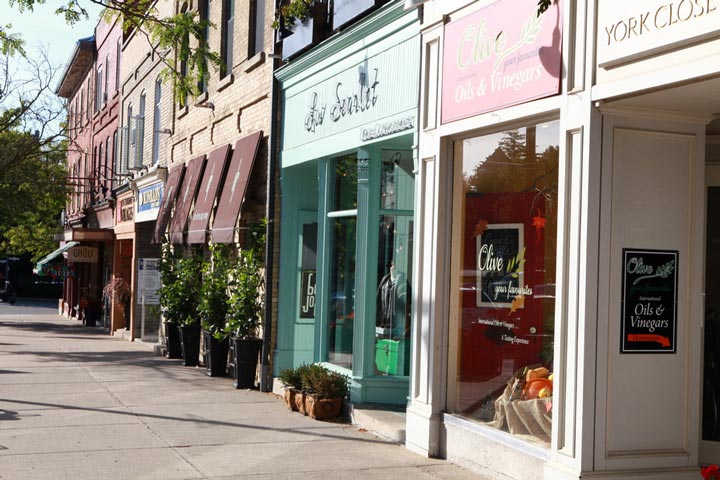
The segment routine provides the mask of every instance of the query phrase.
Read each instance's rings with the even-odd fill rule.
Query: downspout
[[[278,116],[276,114],[279,91],[274,74],[277,58],[273,58],[271,93],[271,120],[270,124],[267,181],[267,196],[266,205],[267,219],[265,249],[265,307],[263,323],[263,342],[260,361],[261,365],[260,382],[259,389],[263,392],[268,392],[272,390],[272,382],[270,368],[270,357],[272,353],[272,318],[273,308],[274,252],[275,208],[276,181]],[[273,38],[273,54],[279,54],[278,44]],[[275,0],[275,12],[279,12],[280,0]]]

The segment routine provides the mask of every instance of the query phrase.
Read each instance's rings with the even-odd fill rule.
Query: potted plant
[[[224,246],[214,245],[211,249],[211,262],[206,262],[203,267],[203,277],[198,308],[203,334],[203,339],[205,347],[205,363],[208,376],[225,376],[227,371],[227,361],[229,344],[228,335],[225,329],[226,317],[229,309],[228,290],[229,260]]]
[[[96,326],[97,322],[102,312],[102,305],[95,292],[95,288],[91,287],[86,287],[82,296],[79,301],[79,310],[82,316],[83,323],[87,326]]]
[[[200,336],[200,326],[198,314],[198,306],[202,281],[202,269],[203,263],[202,258],[197,252],[188,257],[179,259],[176,268],[177,277],[173,287],[174,295],[177,295],[178,319],[180,338],[180,342],[184,366],[197,366],[199,362]]]
[[[262,339],[258,337],[258,330],[261,322],[263,309],[262,292],[264,277],[263,261],[265,221],[262,221],[248,229],[250,236],[245,246],[238,254],[237,259],[230,267],[230,289],[229,306],[226,319],[225,331],[230,337],[230,372],[234,379],[236,388],[254,388],[259,354],[262,345]]]
[[[281,369],[279,375],[279,380],[283,383],[285,391],[284,395],[284,399],[288,407],[292,411],[298,411],[302,405],[304,410],[304,399],[300,400],[296,400],[297,398],[302,396],[302,371],[308,367],[305,363],[296,368],[289,368]]]
[[[129,284],[121,275],[117,274],[107,283],[103,289],[103,298],[111,302],[111,304],[119,304],[123,306],[123,313],[126,325],[129,325],[129,302],[131,295],[131,290]]]
[[[349,390],[347,377],[318,364],[314,364],[309,366],[301,372],[301,380],[304,397],[304,413],[319,420],[336,418],[340,415],[345,398]]]
[[[162,248],[162,252],[160,264],[161,282],[161,286],[158,291],[165,335],[166,347],[165,356],[171,359],[182,358],[182,352],[180,338],[179,327],[182,316],[182,306],[185,300],[179,295],[176,284],[177,280],[177,268],[179,256],[173,252],[169,243],[165,243]]]

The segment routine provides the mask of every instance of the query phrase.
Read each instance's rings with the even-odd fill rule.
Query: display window
[[[558,381],[553,374],[557,234],[559,123],[555,121],[457,141],[454,146],[455,164],[454,180],[452,309],[453,327],[450,354],[456,382],[451,391],[450,406],[454,413],[505,431],[546,444],[550,442],[553,408],[553,384]]]

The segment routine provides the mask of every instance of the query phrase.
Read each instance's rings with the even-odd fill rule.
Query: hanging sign
[[[67,259],[69,262],[82,263],[98,263],[98,248],[94,247],[79,245],[72,248],[68,250],[67,255]]]
[[[676,353],[678,275],[678,251],[666,251],[642,249],[623,249],[622,297],[621,302],[622,315],[621,334],[621,353]]]

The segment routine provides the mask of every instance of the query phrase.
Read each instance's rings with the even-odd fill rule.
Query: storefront
[[[352,402],[403,404],[407,402],[410,363],[411,289],[414,267],[415,144],[418,121],[418,77],[420,52],[417,11],[406,13],[398,3],[384,7],[275,73],[281,85],[283,112],[281,166],[282,188],[281,249],[277,341],[274,366],[276,377],[280,369],[306,362],[321,362],[352,377]]]
[[[421,115],[426,120],[419,137],[417,257],[414,348],[406,440],[409,449],[428,455],[439,455],[469,467],[521,479],[692,479],[700,477],[698,466],[718,462],[717,378],[712,366],[719,336],[715,329],[714,269],[716,242],[710,214],[716,201],[714,164],[719,161],[717,115],[720,110],[718,9],[714,2],[648,2],[631,11],[626,2],[599,2],[598,7],[560,2],[538,17],[536,2],[499,1],[450,6],[436,0],[424,4]]]

